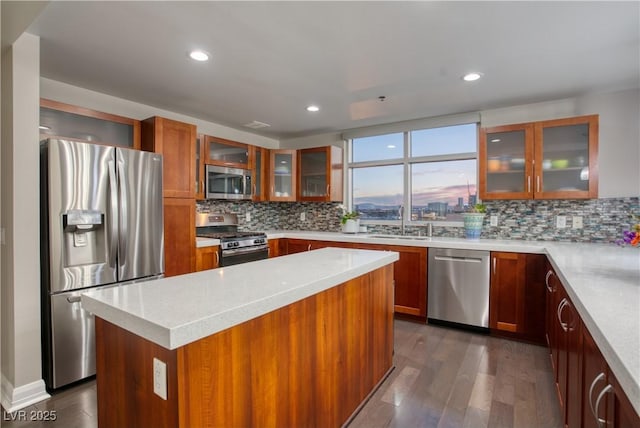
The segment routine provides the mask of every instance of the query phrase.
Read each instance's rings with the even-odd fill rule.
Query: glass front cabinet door
[[[274,201],[296,201],[296,179],[297,157],[295,150],[270,150],[270,185],[269,200]]]
[[[536,179],[535,188],[535,197],[541,199],[597,198],[597,160],[598,138],[598,115],[571,118],[540,122],[535,123],[535,175]]]
[[[216,137],[205,136],[205,162],[208,164],[224,166],[245,169],[249,169],[249,148],[247,144],[231,141]]]
[[[578,199],[597,198],[597,189],[598,115],[578,117],[488,128],[482,128],[480,134],[479,157],[479,195],[481,200],[504,199]]]
[[[533,124],[519,124],[488,128],[482,128],[480,135],[479,158],[479,183],[481,200],[502,199],[527,199],[532,197],[533,175],[533,129]]]
[[[321,202],[342,201],[343,191],[342,193],[343,181],[342,148],[335,146],[317,147],[316,148],[304,149],[298,151],[298,177],[299,181],[298,192],[298,200],[303,201],[316,201]]]

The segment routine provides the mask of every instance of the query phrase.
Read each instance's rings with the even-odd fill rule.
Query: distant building
[[[477,202],[477,194],[473,194],[475,195],[469,195],[469,207],[473,207]]]
[[[448,203],[442,202],[433,202],[428,204],[427,208],[431,213],[435,213],[436,217],[441,217],[446,218],[448,207]]]

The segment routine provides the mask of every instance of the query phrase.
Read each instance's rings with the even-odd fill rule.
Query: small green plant
[[[352,212],[348,212],[344,214],[343,215],[341,218],[341,224],[346,224],[347,220],[351,220],[350,219],[354,220],[358,218],[359,218],[359,213],[354,211]]]
[[[486,206],[483,204],[482,204],[478,203],[480,204],[475,204],[474,206],[470,208],[469,212],[474,213],[486,213]]]

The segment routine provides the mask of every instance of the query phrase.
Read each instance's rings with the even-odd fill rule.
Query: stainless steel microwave
[[[252,175],[250,170],[210,165],[206,165],[205,169],[206,177],[206,185],[205,190],[207,199],[252,199]]]

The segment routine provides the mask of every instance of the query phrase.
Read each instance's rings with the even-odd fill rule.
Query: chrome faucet
[[[405,236],[405,223],[404,210],[404,206],[402,205],[400,205],[398,212],[401,222],[401,235]]]

